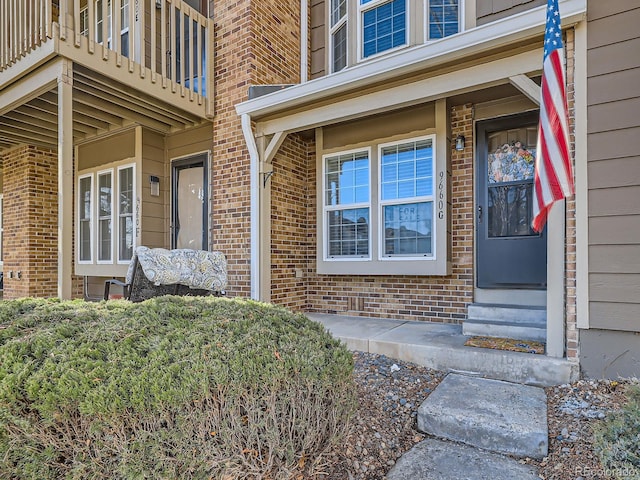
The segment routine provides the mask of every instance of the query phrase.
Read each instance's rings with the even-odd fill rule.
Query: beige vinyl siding
[[[588,178],[589,254],[589,311],[591,327],[611,330],[640,331],[640,154],[640,54],[640,30],[636,27],[640,22],[640,6],[636,0],[617,0],[613,2],[588,0],[587,63]]]
[[[310,63],[311,73],[311,79],[319,78],[325,75],[328,69],[326,63],[327,59],[326,46],[327,30],[329,27],[326,21],[326,5],[325,0],[311,0],[310,31],[310,52],[311,58]]]
[[[525,11],[542,5],[546,5],[547,0],[476,0],[476,5],[477,25],[481,25]]]
[[[141,244],[153,248],[159,247],[168,248],[169,244],[168,229],[168,208],[169,186],[165,159],[164,136],[144,129],[143,134],[142,159],[142,183],[141,188],[142,208],[141,223],[142,227],[141,236]],[[152,175],[160,178],[160,196],[150,196],[150,179]]]

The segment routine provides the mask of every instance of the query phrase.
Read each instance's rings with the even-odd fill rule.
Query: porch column
[[[58,297],[65,299],[72,299],[72,276],[73,250],[72,245],[73,213],[73,116],[72,93],[72,62],[65,62],[62,74],[58,79],[57,87],[58,95],[58,283]]]

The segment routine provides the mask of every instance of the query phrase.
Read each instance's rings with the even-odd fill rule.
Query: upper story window
[[[361,38],[361,57],[365,58],[407,44],[407,0],[360,0]]]
[[[403,47],[412,46],[448,37],[461,31],[463,24],[464,0],[359,0],[355,1],[343,0],[329,0],[327,10],[328,54],[326,58],[328,69],[334,73],[354,64]]]
[[[427,37],[428,40],[433,40],[443,38],[459,32],[460,28],[460,0],[428,0]]]
[[[129,0],[122,0],[120,8],[120,52],[124,55],[128,55],[129,49]],[[96,22],[96,41],[99,43],[103,43],[103,26],[104,22],[103,13],[103,0],[95,0]],[[107,0],[107,44],[109,48],[111,48],[112,42],[112,5],[111,0]]]

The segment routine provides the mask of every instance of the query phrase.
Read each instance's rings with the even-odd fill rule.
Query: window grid
[[[78,258],[80,262],[92,262],[92,217],[93,175],[88,175],[79,178],[78,193],[78,199],[79,203],[78,207],[78,242],[79,246],[78,251]]]
[[[382,249],[381,258],[432,256],[434,251],[433,238],[433,189],[434,179],[433,172],[435,161],[433,146],[434,138],[426,138],[413,141],[380,146],[380,202]]]
[[[370,159],[369,151],[357,151],[328,156],[323,159],[324,197],[323,205],[324,211],[326,239],[325,246],[326,258],[368,258],[370,254]]]
[[[427,34],[428,40],[433,40],[440,39],[458,33],[460,29],[460,4],[459,0],[427,0],[428,5]]]
[[[118,262],[126,262],[130,261],[133,255],[134,245],[134,202],[135,198],[134,191],[134,166],[118,167]]]
[[[98,173],[98,262],[112,262],[112,215],[113,189],[112,174],[110,170],[109,172]]]
[[[330,40],[331,38],[330,52],[331,56],[330,61],[332,72],[336,72],[344,69],[347,65],[347,53],[348,47],[347,40],[348,36],[347,27],[347,0],[331,0],[331,19]]]
[[[370,0],[361,0],[360,6],[361,24],[361,37],[362,59],[385,51],[407,44],[406,0],[392,0],[383,2]]]

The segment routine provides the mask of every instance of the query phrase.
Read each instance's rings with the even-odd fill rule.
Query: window
[[[130,164],[106,170],[78,175],[78,213],[77,217],[78,253],[78,263],[83,264],[114,264],[114,253],[117,249],[116,257],[118,263],[127,263],[131,260],[135,246],[135,166]]]
[[[134,220],[133,216],[134,206],[134,177],[133,166],[128,166],[118,168],[119,183],[118,202],[118,215],[119,219],[118,238],[118,260],[121,262],[127,262],[133,257],[134,241]]]
[[[88,14],[88,8],[89,7],[85,6],[80,10],[80,34],[86,37],[88,36],[89,25]]]
[[[434,40],[439,39],[458,33],[460,29],[460,0],[427,0],[428,8],[427,31],[427,40]]]
[[[92,203],[93,175],[79,177],[78,197],[79,201],[79,223],[78,228],[79,262],[92,262],[92,251],[91,247],[92,243]]]
[[[122,0],[120,9],[121,21],[120,49],[121,55],[128,55],[129,51],[129,0]],[[96,0],[95,6],[96,10],[96,41],[99,43],[103,43],[103,17],[102,4],[103,0]],[[111,12],[112,8],[111,0],[107,0],[107,44],[110,49],[112,45],[112,16]]]
[[[110,170],[107,172],[98,173],[98,262],[112,262],[112,212],[113,208],[112,203],[112,174]]]
[[[394,0],[390,1],[376,0],[360,0],[361,35],[361,57],[365,58],[407,44],[407,0]]]
[[[330,31],[331,45],[331,68],[332,72],[336,72],[346,67],[347,63],[347,0],[331,0],[331,27]]]
[[[433,256],[432,224],[433,220],[433,167],[434,163],[433,152],[433,139],[428,138],[410,142],[383,146],[380,150],[381,176],[380,200],[382,224],[382,257],[388,258],[402,256]]]
[[[370,239],[369,234],[370,212],[370,174],[369,151],[359,151],[357,152],[348,152],[335,156],[329,156],[324,159],[324,197],[326,229],[328,233],[326,245],[326,256],[333,259],[344,258],[368,258],[370,254]]]
[[[381,142],[357,149],[326,154],[320,159],[318,177],[321,181],[318,210],[319,225],[317,266],[319,274],[347,274],[378,275],[401,274],[424,275],[445,275],[451,272],[447,252],[447,193],[446,155],[436,156],[436,134],[422,136],[389,142]]]

